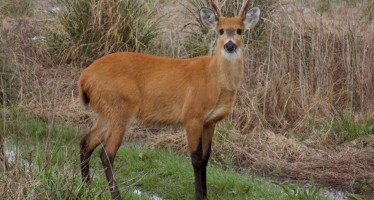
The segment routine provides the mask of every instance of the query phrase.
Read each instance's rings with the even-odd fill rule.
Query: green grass
[[[354,117],[350,114],[347,113],[343,115],[335,118],[331,122],[325,121],[318,121],[314,119],[307,119],[308,129],[304,132],[294,132],[292,129],[287,132],[287,136],[298,141],[302,142],[309,139],[318,138],[324,138],[329,140],[321,142],[327,142],[332,145],[340,144],[353,141],[354,139],[356,142],[356,147],[374,146],[372,140],[368,140],[367,136],[374,135],[374,117],[367,117],[363,119],[358,120],[353,118]]]
[[[59,121],[53,125],[37,118],[25,114],[16,110],[8,110],[1,120],[6,120],[1,130],[6,130],[2,134],[6,136],[6,149],[16,149],[18,161],[10,160],[11,171],[0,174],[0,187],[5,188],[0,197],[15,197],[20,194],[23,199],[108,199],[110,196],[100,159],[96,150],[91,161],[91,171],[93,178],[91,186],[87,187],[81,181],[79,165],[79,141],[83,134],[72,125],[65,122]],[[189,157],[183,154],[178,154],[170,150],[147,147],[139,143],[124,144],[118,152],[115,163],[115,170],[116,178],[124,199],[150,199],[154,194],[164,199],[194,199],[193,169]],[[253,176],[240,174],[229,167],[223,168],[213,162],[208,168],[208,194],[210,199],[293,199],[277,185]],[[325,199],[316,193],[316,199]],[[136,190],[142,192],[141,196],[135,193]]]
[[[117,170],[123,175],[118,177],[118,181],[126,184],[126,180],[136,180],[136,184],[131,186],[132,190],[136,188],[140,188],[150,194],[156,194],[165,199],[193,199],[194,195],[193,172],[189,158],[176,154],[171,151],[156,149],[145,149],[140,145],[131,145],[122,147],[116,161],[116,166],[121,165]],[[279,199],[279,190],[270,184],[254,180],[251,176],[243,177],[233,171],[225,171],[214,166],[208,168],[208,191],[210,199]]]
[[[333,134],[337,137],[339,141],[343,142],[347,142],[355,139],[361,136],[369,135],[370,134],[374,134],[374,118],[369,118],[363,121],[360,121],[354,120],[352,116],[347,114],[344,114],[341,118],[337,119],[332,125],[332,134]]]

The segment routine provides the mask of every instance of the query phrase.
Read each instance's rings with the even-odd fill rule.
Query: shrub
[[[154,10],[147,9],[142,1],[124,0],[58,0],[63,9],[58,15],[58,24],[48,29],[48,38],[47,42],[52,57],[57,57],[59,61],[87,64],[99,57],[113,52],[122,51],[146,51],[149,47],[156,36],[158,31],[158,25]]]
[[[31,0],[0,0],[0,13],[1,13],[7,16],[28,16],[32,15],[33,11],[33,1]]]

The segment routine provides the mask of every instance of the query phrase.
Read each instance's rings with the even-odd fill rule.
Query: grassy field
[[[374,3],[369,0],[254,0],[249,4],[261,7],[262,19],[255,29],[244,34],[245,48],[245,74],[238,95],[233,114],[219,124],[215,135],[211,163],[208,174],[210,199],[326,199],[319,194],[325,190],[340,190],[346,199],[374,199],[374,192]],[[1,161],[0,196],[4,199],[104,199],[109,197],[103,170],[96,152],[92,161],[93,183],[88,189],[80,182],[78,144],[95,117],[90,110],[82,108],[77,94],[76,83],[81,70],[98,57],[117,51],[135,51],[174,57],[185,58],[213,53],[214,34],[201,27],[197,17],[197,10],[203,6],[210,6],[208,0],[169,1],[157,0],[132,1],[127,0],[0,0],[0,104],[1,112],[0,157]],[[182,198],[191,199],[193,191],[192,168],[188,156],[185,132],[179,127],[149,127],[136,123],[125,136],[124,143],[115,164],[117,177],[123,196],[135,199],[178,199]],[[232,17],[242,0],[222,1],[222,12]]]
[[[65,122],[58,122],[51,124],[18,111],[9,111],[6,120],[6,125],[2,127],[7,133],[5,145],[8,157],[9,171],[2,172],[0,186],[3,190],[0,195],[4,199],[61,199],[109,199],[110,195],[99,156],[95,152],[91,164],[91,171],[93,175],[93,183],[88,187],[80,181],[79,140],[84,134],[72,125]],[[193,172],[189,157],[184,154],[176,153],[170,149],[163,149],[151,147],[141,142],[129,142],[123,144],[117,156],[115,167],[118,183],[125,199],[194,199]],[[228,166],[224,169],[213,162],[208,169],[208,182],[209,198],[216,199],[328,199],[319,194],[319,188],[295,186],[291,184],[271,182],[251,175],[250,171],[244,171],[240,173],[234,170],[233,166]]]

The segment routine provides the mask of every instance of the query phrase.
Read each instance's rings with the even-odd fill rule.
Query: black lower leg
[[[121,198],[118,188],[114,179],[113,170],[114,155],[112,155],[108,153],[103,149],[100,155],[101,160],[104,168],[107,180],[108,180],[110,192],[111,192],[112,199],[120,200]]]
[[[88,184],[90,183],[89,168],[89,163],[90,157],[93,151],[91,150],[90,152],[87,148],[87,145],[85,141],[83,139],[80,145],[81,148],[80,151],[81,167],[82,181],[86,182]]]
[[[191,157],[192,163],[194,169],[195,183],[195,198],[196,200],[205,199],[206,196],[204,195],[203,182],[203,161],[202,157],[203,155],[201,139],[200,138],[199,144],[196,150],[195,151],[191,153]]]
[[[202,183],[203,193],[206,198],[207,195],[207,190],[206,171],[207,167],[211,152],[211,143],[210,143],[206,152],[203,158],[202,165]]]

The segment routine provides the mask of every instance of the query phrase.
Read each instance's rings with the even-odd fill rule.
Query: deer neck
[[[229,53],[224,52],[223,48],[217,48],[216,54],[213,57],[210,65],[214,74],[215,74],[218,82],[221,86],[222,87],[229,90],[237,90],[240,84],[241,79],[243,74],[243,53],[241,49],[238,49],[236,53],[229,54]]]

